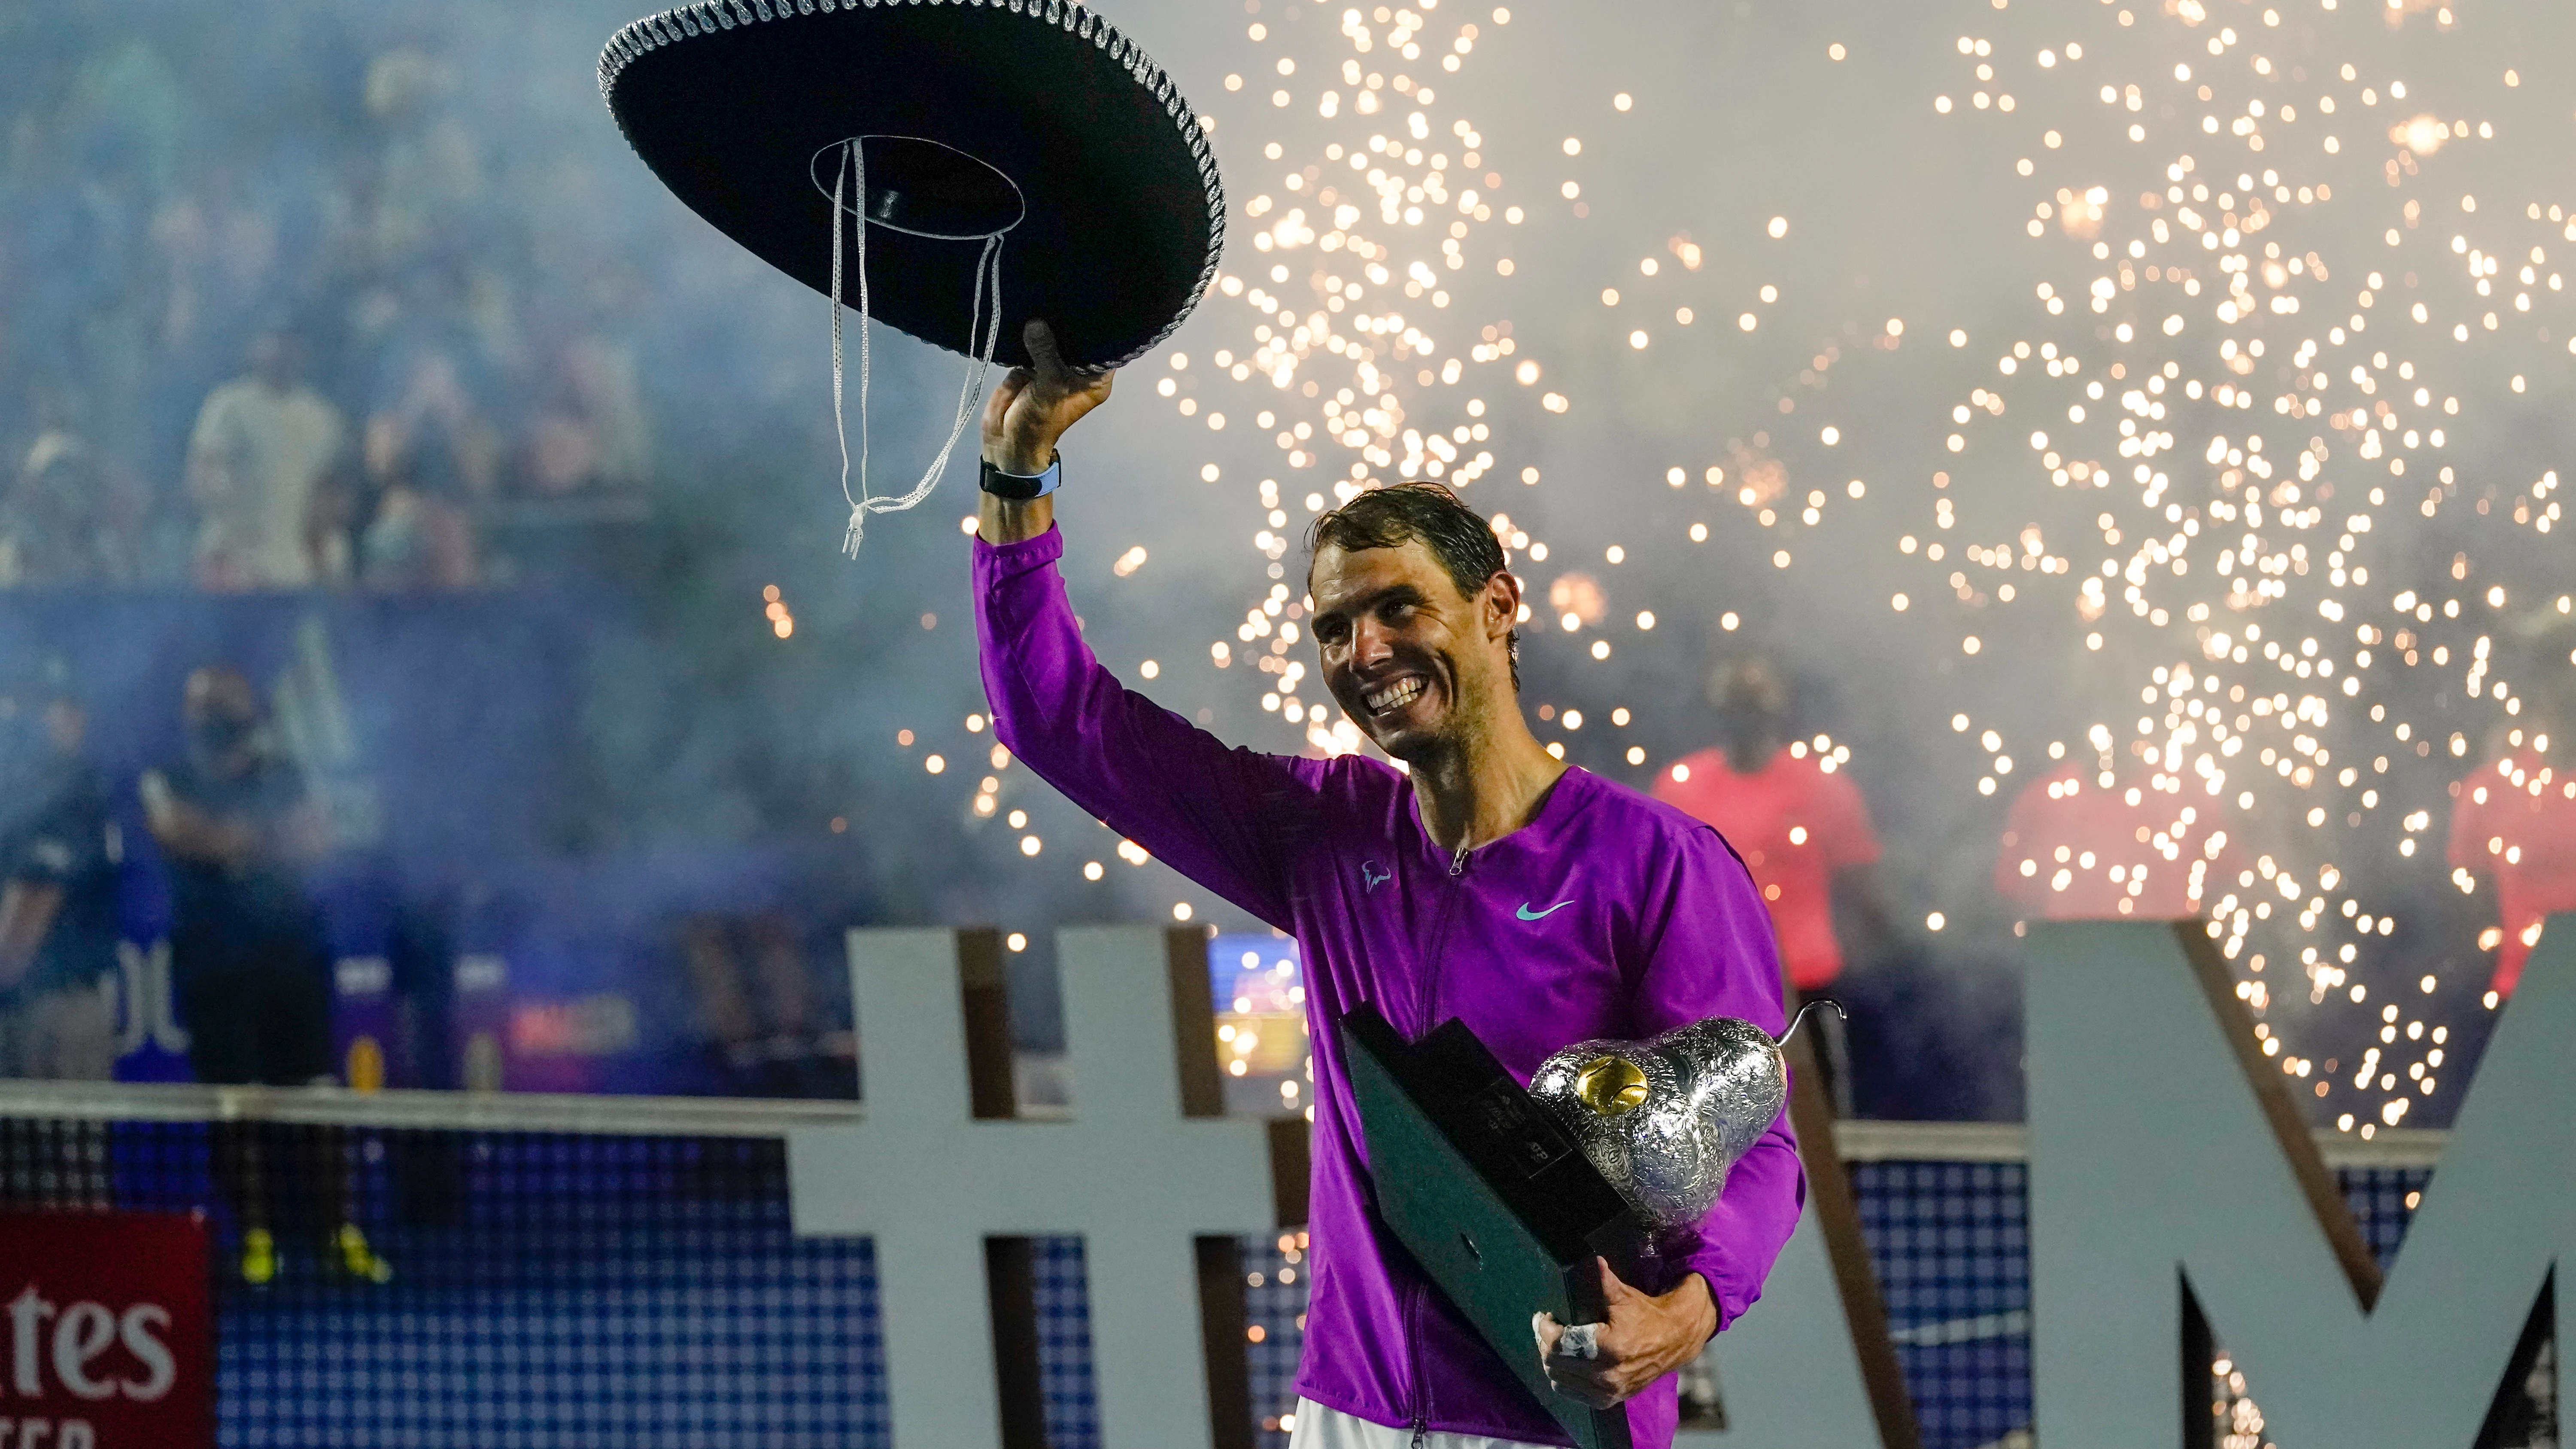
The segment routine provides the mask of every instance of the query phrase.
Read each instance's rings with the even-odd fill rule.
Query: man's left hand
[[[1661,1296],[1649,1295],[1619,1280],[1606,1259],[1596,1259],[1602,1276],[1607,1312],[1605,1321],[1592,1327],[1596,1354],[1588,1359],[1556,1351],[1567,1328],[1545,1312],[1533,1316],[1538,1351],[1551,1384],[1560,1392],[1598,1409],[1619,1404],[1697,1357],[1717,1327],[1716,1310],[1707,1281],[1693,1272],[1677,1288]]]

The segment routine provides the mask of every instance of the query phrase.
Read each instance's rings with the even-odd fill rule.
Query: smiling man
[[[1026,338],[1038,369],[1013,371],[988,402],[975,580],[983,675],[999,739],[1057,789],[1200,884],[1300,940],[1315,1076],[1310,1285],[1293,1449],[1484,1449],[1569,1442],[1508,1367],[1414,1267],[1375,1213],[1363,1141],[1333,1023],[1364,1001],[1410,1037],[1458,1016],[1524,1081],[1552,1050],[1582,1037],[1643,1037],[1716,1014],[1781,1030],[1780,968],[1767,916],[1747,872],[1712,828],[1552,758],[1530,733],[1517,701],[1516,628],[1522,594],[1488,525],[1441,486],[1416,482],[1365,492],[1315,523],[1309,587],[1322,678],[1345,713],[1406,772],[1357,755],[1315,760],[1232,749],[1120,684],[1088,652],[1055,566],[1064,545],[1053,524],[1059,436],[1110,394],[1110,378],[1068,374],[1041,323]],[[1669,1445],[1677,1416],[1673,1373],[1752,1301],[1798,1215],[1804,1182],[1784,1119],[1741,1160],[1668,1281],[1624,1285],[1603,1268],[1611,1314],[1595,1332],[1571,1335],[1543,1320],[1532,1347],[1559,1388],[1596,1405],[1625,1404],[1640,1449]]]

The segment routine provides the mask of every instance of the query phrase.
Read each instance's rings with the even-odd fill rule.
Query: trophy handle
[[[1808,1014],[1820,1006],[1831,1007],[1837,1017],[1848,1020],[1848,1013],[1838,1001],[1829,997],[1819,997],[1802,1006],[1791,1020],[1787,1028],[1774,1042],[1774,1046],[1784,1046],[1796,1033]]]

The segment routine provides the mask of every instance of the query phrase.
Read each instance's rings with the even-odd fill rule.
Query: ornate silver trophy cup
[[[1778,1040],[1744,1019],[1708,1018],[1641,1042],[1598,1039],[1573,1043],[1548,1057],[1532,1077],[1528,1091],[1569,1133],[1593,1165],[1656,1236],[1682,1229],[1700,1219],[1723,1191],[1729,1169],[1778,1116],[1786,1102],[1788,1082],[1782,1048],[1809,1010],[1838,1003],[1819,1001],[1804,1007]]]

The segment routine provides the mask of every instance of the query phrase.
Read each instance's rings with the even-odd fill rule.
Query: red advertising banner
[[[0,1214],[0,1449],[211,1449],[215,1442],[213,1326],[206,1224],[195,1214],[98,1213],[94,1214]]]

